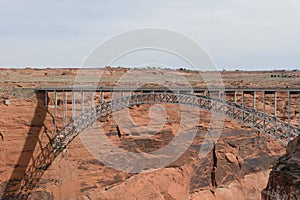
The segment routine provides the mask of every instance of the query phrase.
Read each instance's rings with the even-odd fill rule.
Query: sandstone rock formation
[[[280,157],[276,164],[271,171],[267,187],[262,191],[262,196],[264,200],[299,200],[300,198],[300,135],[298,137],[291,141],[288,145],[286,154],[284,156]]]

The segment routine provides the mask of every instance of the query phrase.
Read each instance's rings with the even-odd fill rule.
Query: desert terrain
[[[38,183],[31,192],[30,199],[194,199],[261,199],[262,191],[267,187],[269,175],[277,160],[286,153],[286,148],[277,141],[250,128],[230,119],[226,119],[221,134],[212,150],[205,155],[199,157],[198,153],[210,124],[210,112],[194,109],[193,114],[189,112],[190,108],[182,107],[189,117],[184,122],[187,131],[196,114],[201,117],[197,125],[197,134],[186,152],[176,160],[165,167],[157,170],[140,173],[130,173],[113,169],[96,159],[86,148],[79,137],[76,137],[45,171]],[[79,69],[26,69],[0,69],[0,134],[0,195],[7,195],[2,198],[12,199],[16,198],[16,184],[23,176],[24,170],[32,158],[26,151],[30,152],[32,147],[31,143],[25,143],[26,139],[37,136],[39,140],[36,151],[44,146],[53,134],[53,109],[47,107],[42,104],[34,89],[38,87],[73,86]],[[121,130],[121,138],[118,134],[116,118],[112,115],[100,120],[101,134],[105,135],[113,144],[129,152],[150,152],[158,150],[166,145],[176,136],[181,119],[178,105],[142,105],[133,107],[129,111],[135,127]],[[282,71],[224,71],[220,72],[225,88],[300,88],[300,71]],[[135,74],[142,80],[147,80],[148,75],[167,77],[164,84],[173,84],[177,76],[184,77],[192,87],[205,87],[205,83],[198,72],[186,70],[150,69],[135,69]],[[100,69],[102,75],[101,80],[97,83],[101,86],[115,86],[121,77],[130,70],[125,68],[115,68],[108,67]],[[137,136],[142,133],[156,130],[156,125],[162,121],[159,110],[164,110],[166,120],[160,131],[147,138]],[[292,110],[292,123],[297,124],[298,111],[299,107],[295,106]],[[283,109],[285,101],[278,104],[278,114]],[[266,108],[272,114],[273,105],[267,103]],[[100,131],[92,126],[87,131],[92,133]],[[298,97],[294,96],[291,102],[296,105]],[[87,78],[86,83],[92,82],[91,78]],[[155,81],[151,81],[149,85],[156,85]],[[23,164],[20,155],[25,156]],[[246,94],[245,99],[246,106],[248,101]]]

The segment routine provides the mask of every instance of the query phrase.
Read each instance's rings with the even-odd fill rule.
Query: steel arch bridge
[[[25,171],[25,175],[20,186],[18,199],[26,199],[32,190],[37,184],[44,173],[55,159],[67,146],[75,137],[99,119],[120,110],[137,105],[146,104],[177,104],[195,107],[225,116],[246,125],[271,137],[285,145],[291,140],[300,134],[300,116],[299,119],[299,127],[291,123],[291,111],[291,94],[296,94],[300,100],[300,90],[274,89],[230,89],[209,91],[206,89],[194,89],[193,91],[177,90],[175,92],[170,90],[153,88],[139,89],[137,94],[131,89],[124,89],[114,90],[111,88],[99,88],[95,90],[87,88],[64,88],[40,88],[35,91],[44,94],[44,103],[48,110],[53,109],[54,136],[50,139],[48,144],[43,148],[36,158],[32,158],[31,166],[30,164]],[[277,94],[280,92],[286,93],[287,99],[286,100],[288,113],[287,120],[281,119],[276,115],[278,113],[277,106]],[[274,105],[274,114],[267,114],[265,107],[266,99],[265,94],[273,94],[272,100]],[[68,93],[71,98],[72,112],[71,120],[67,123],[67,113]],[[59,128],[57,124],[59,102],[61,102],[63,127]],[[260,92],[263,98],[262,103],[263,110],[256,109],[257,101],[256,94]],[[76,103],[75,94],[81,94],[80,109],[80,114],[76,116]],[[246,93],[252,95],[252,106],[247,105],[244,101]],[[100,104],[94,106],[94,93],[100,91]],[[90,105],[86,110],[85,101],[85,94],[90,94]],[[104,93],[111,93],[110,99],[104,100]],[[113,97],[112,92],[119,92],[121,95],[117,98]],[[238,103],[237,94],[241,92],[240,97],[241,103]],[[233,94],[233,100],[228,98],[228,94]],[[57,99],[59,94],[61,94],[61,99]],[[52,98],[52,107],[49,103]],[[130,93],[130,95],[123,95],[126,93]]]
[[[146,104],[155,104],[160,103],[185,105],[195,107],[223,115],[268,135],[285,145],[287,144],[289,140],[300,134],[298,127],[293,126],[273,116],[271,116],[265,113],[239,104],[216,98],[213,98],[205,96],[198,96],[185,94],[167,93],[142,93],[119,98],[104,102],[97,106],[93,109],[86,111],[74,119],[59,131],[53,138],[53,149],[61,149],[66,147],[77,135],[99,119],[119,110],[137,105]]]

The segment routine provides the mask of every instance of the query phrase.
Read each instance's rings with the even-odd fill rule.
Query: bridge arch
[[[94,108],[96,109],[89,110],[75,118],[58,132],[53,139],[53,149],[60,149],[64,148],[79,134],[97,120],[119,110],[137,105],[146,104],[152,104],[161,103],[185,105],[194,107],[223,115],[239,122],[265,134],[273,138],[286,146],[290,139],[298,135],[300,131],[297,127],[289,125],[289,124],[279,119],[265,113],[261,111],[228,101],[216,98],[205,96],[197,96],[188,94],[166,93],[143,93],[122,97],[105,102],[104,102]]]
[[[37,184],[45,172],[55,159],[72,140],[79,134],[87,128],[93,123],[99,119],[119,110],[136,105],[161,103],[185,105],[194,107],[223,115],[239,122],[265,134],[275,139],[285,145],[287,144],[289,140],[300,134],[300,130],[296,127],[289,124],[275,117],[254,109],[235,103],[221,99],[204,96],[197,96],[189,94],[167,93],[146,93],[136,94],[115,99],[97,105],[94,109],[86,111],[75,118],[58,132],[33,161],[33,162],[26,171],[24,180],[22,180],[19,199],[27,199],[31,191]]]

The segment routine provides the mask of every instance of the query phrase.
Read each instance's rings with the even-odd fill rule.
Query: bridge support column
[[[234,103],[237,103],[237,93],[238,92],[234,91]]]
[[[290,141],[290,124],[291,120],[290,113],[291,99],[290,91],[288,91],[288,131],[287,129],[288,135],[288,141]]]
[[[277,113],[277,93],[275,90],[274,95],[274,115],[276,119]]]
[[[91,110],[94,110],[94,93],[95,92],[91,91]]]
[[[254,91],[253,94],[253,108],[256,109],[256,91]]]
[[[298,104],[299,108],[299,110],[298,121],[299,119],[298,123],[298,127],[300,130],[300,93],[298,93],[299,97],[299,104],[298,102],[299,106]]]
[[[255,111],[256,107],[256,91],[253,91],[253,108]],[[253,112],[252,124],[254,127],[255,119],[255,115]]]
[[[101,94],[101,103],[105,102],[104,101],[104,95],[102,90],[100,96]]]
[[[274,119],[275,117],[274,122],[274,134],[277,133],[277,93],[278,92],[274,91]]]
[[[63,106],[62,104],[63,108],[63,119],[62,117],[63,121],[63,126],[67,125],[66,124],[66,120],[67,108],[67,96],[65,90],[63,93]]]
[[[81,112],[83,115],[84,111],[84,91],[81,91]]]
[[[54,132],[56,135],[57,129],[56,124],[57,120],[56,122],[57,118],[56,120],[57,116],[56,117],[57,113],[57,93],[58,92],[54,91]]]
[[[242,105],[244,108],[244,92],[242,89]],[[243,107],[242,119],[244,122],[245,115],[244,117],[245,114],[244,109]]]
[[[236,105],[237,101],[237,91],[234,91],[234,102]],[[237,109],[233,108],[234,120],[236,117],[236,110]]]
[[[265,96],[266,94],[264,90],[263,93],[263,110],[264,116],[263,125],[263,129],[265,133],[265,127],[266,129],[265,125],[266,127],[265,120],[265,115],[266,111],[265,106]]]
[[[48,106],[48,91],[46,89],[45,94],[45,106]]]
[[[75,117],[75,113],[76,115],[75,110],[75,93],[73,90],[71,96],[72,94],[72,119],[76,118]]]

